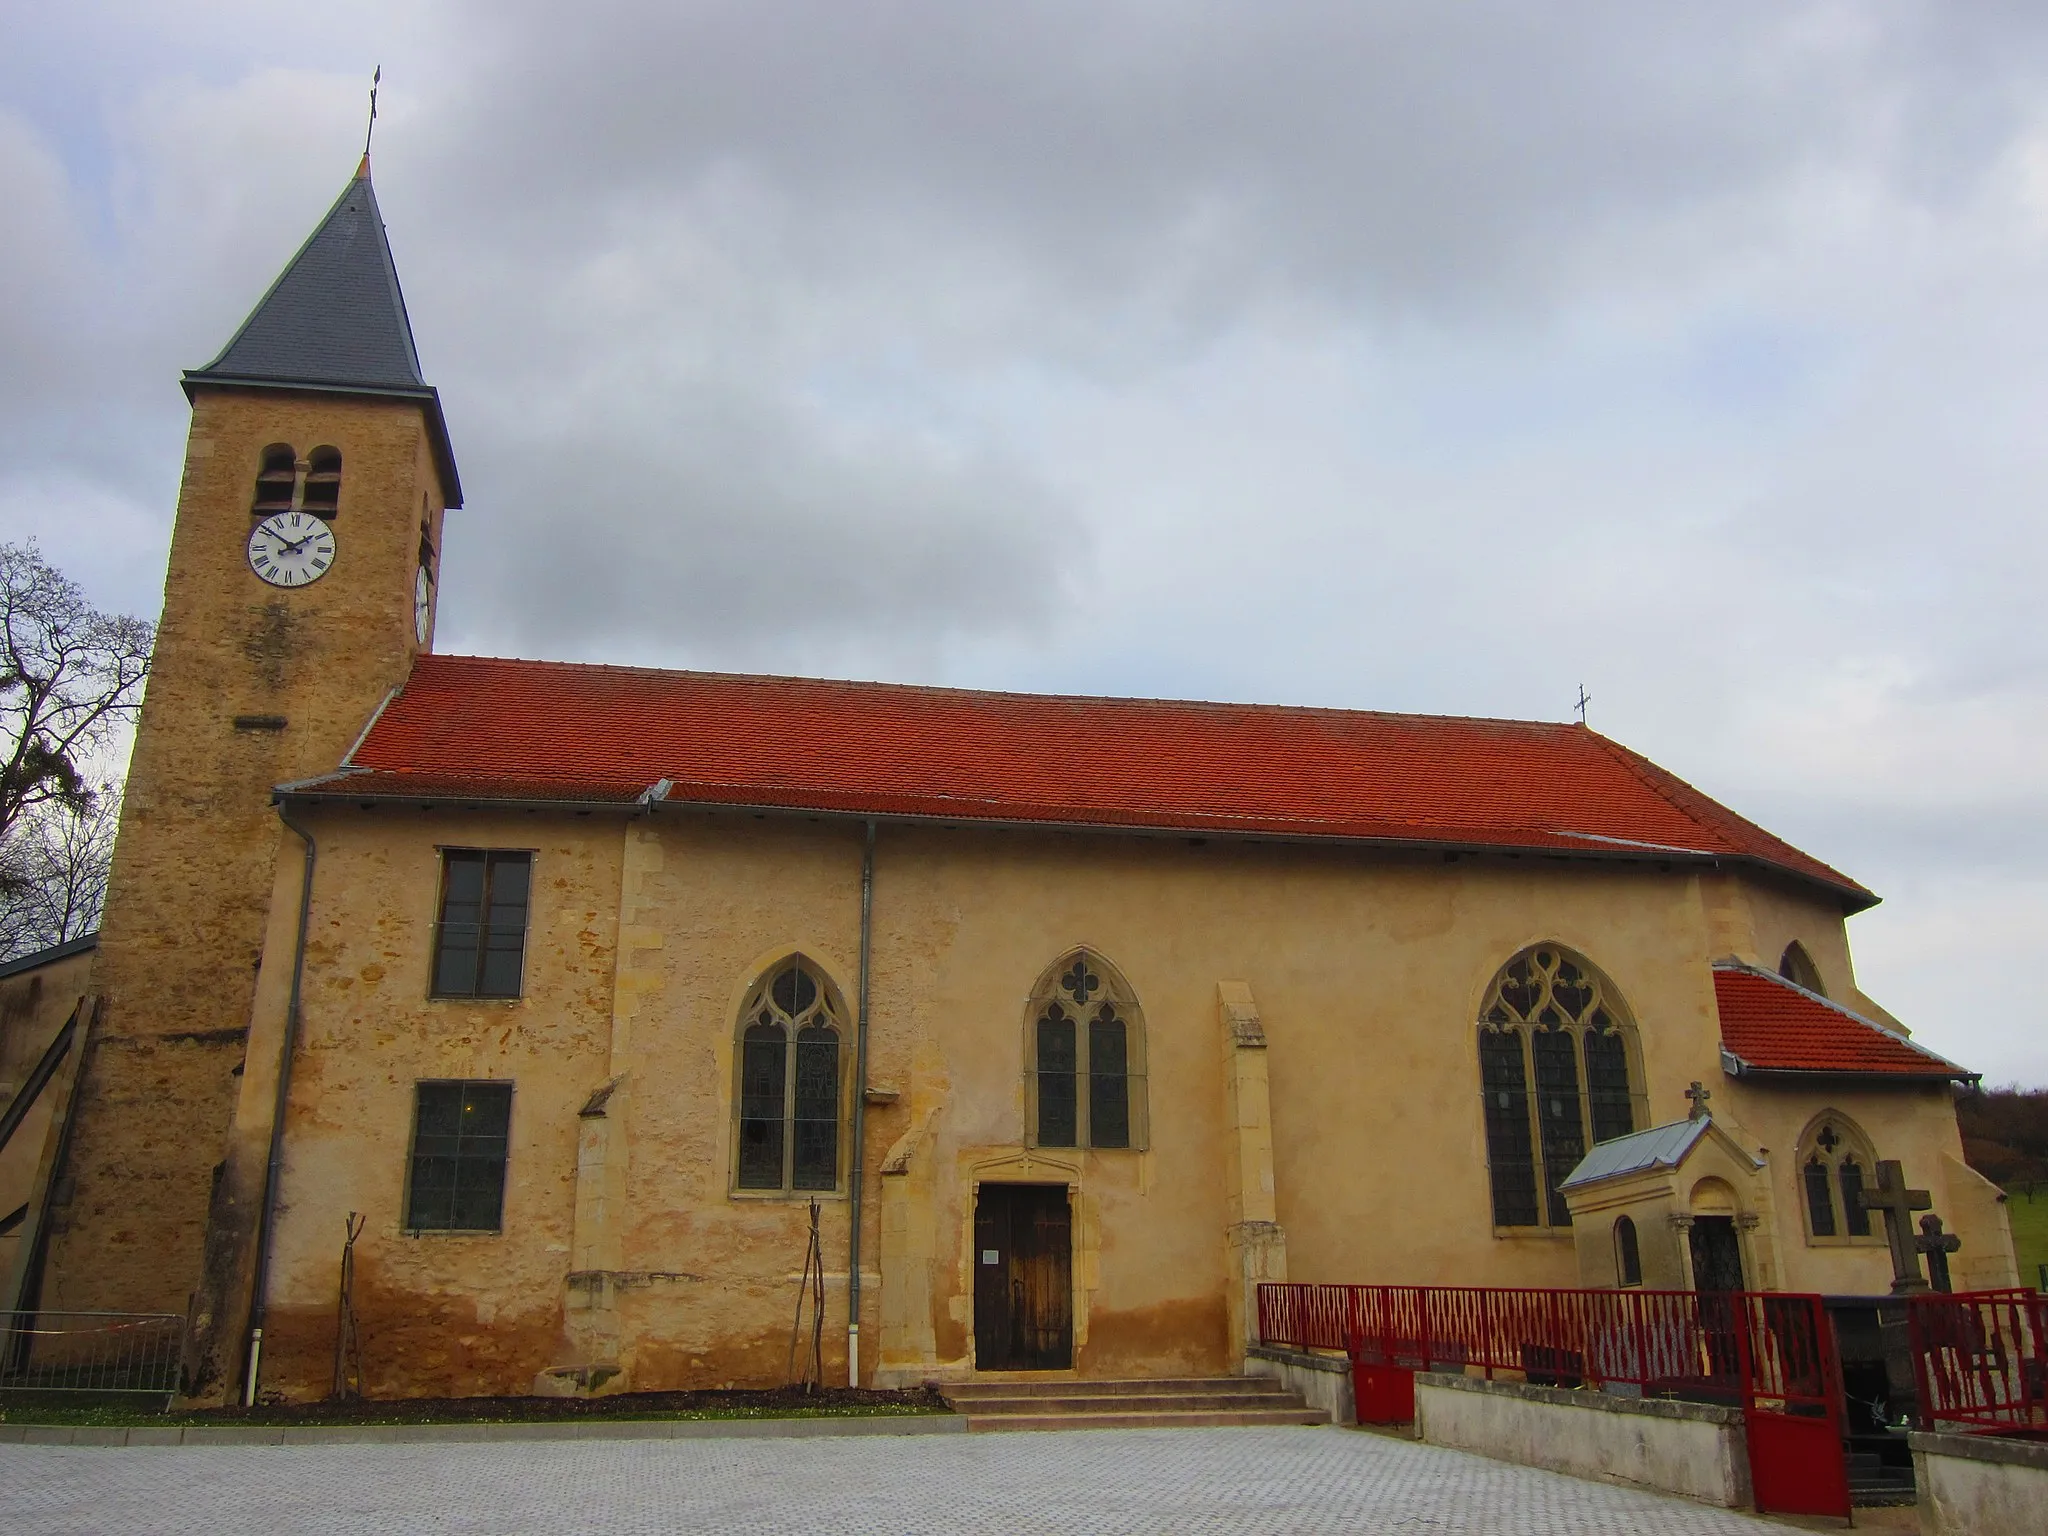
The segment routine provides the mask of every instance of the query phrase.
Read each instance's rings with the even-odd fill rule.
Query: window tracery
[[[740,1014],[734,1186],[739,1190],[774,1192],[830,1191],[838,1188],[844,1029],[833,991],[813,965],[799,955],[781,963],[757,984]]]
[[[1802,1205],[1809,1240],[1821,1242],[1876,1238],[1870,1212],[1862,1206],[1859,1196],[1871,1177],[1876,1161],[1874,1148],[1858,1126],[1837,1112],[1829,1111],[1815,1121],[1799,1144],[1799,1173]]]
[[[1520,952],[1497,973],[1479,1013],[1479,1056],[1495,1223],[1499,1227],[1568,1227],[1571,1219],[1559,1186],[1593,1144],[1631,1133],[1637,1126],[1639,1070],[1632,1066],[1634,1026],[1616,990],[1590,963],[1557,945],[1541,944]]]
[[[1027,1121],[1030,1144],[1047,1147],[1137,1148],[1144,1144],[1145,1113],[1143,1031],[1138,1006],[1112,968],[1085,950],[1057,964],[1033,994],[1027,1050]]]

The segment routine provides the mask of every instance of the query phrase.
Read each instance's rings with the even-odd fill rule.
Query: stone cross
[[[1938,1215],[1928,1214],[1919,1218],[1921,1236],[1916,1239],[1915,1246],[1918,1252],[1926,1256],[1932,1287],[1935,1291],[1946,1293],[1953,1290],[1948,1256],[1960,1250],[1961,1238],[1944,1232],[1942,1219]]]
[[[1893,1291],[1894,1295],[1928,1290],[1919,1262],[1919,1252],[1911,1225],[1913,1212],[1929,1210],[1932,1203],[1929,1191],[1907,1189],[1901,1165],[1897,1160],[1880,1160],[1876,1166],[1876,1185],[1858,1191],[1863,1209],[1882,1213],[1894,1268]]]
[[[1699,1080],[1693,1080],[1685,1096],[1692,1102],[1688,1118],[1694,1120],[1705,1118],[1709,1115],[1705,1102],[1711,1097],[1711,1092],[1705,1089]]]

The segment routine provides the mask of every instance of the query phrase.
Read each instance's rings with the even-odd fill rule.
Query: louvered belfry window
[[[734,1188],[742,1191],[799,1193],[836,1190],[840,1176],[840,1136],[845,1025],[824,977],[802,956],[780,962],[755,988],[741,1014]]]
[[[252,498],[251,516],[258,519],[294,509],[297,486],[297,462],[295,449],[290,444],[273,444],[263,449]]]
[[[329,520],[333,519],[338,511],[342,476],[342,457],[338,450],[330,446],[314,448],[308,458],[308,471],[304,487],[302,510]]]
[[[1544,944],[1520,952],[1498,973],[1489,989],[1479,1022],[1479,1063],[1494,1220],[1496,1227],[1559,1227],[1571,1224],[1561,1185],[1594,1144],[1633,1132],[1641,1108],[1633,1059],[1633,1026],[1616,990],[1592,965],[1559,946]]]
[[[1145,1087],[1142,1028],[1135,1003],[1102,960],[1084,951],[1071,955],[1052,970],[1034,994],[1027,1051],[1029,1141],[1038,1147],[1125,1149],[1144,1145]]]

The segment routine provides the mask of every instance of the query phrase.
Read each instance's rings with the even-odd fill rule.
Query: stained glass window
[[[1838,1175],[1842,1198],[1845,1230],[1851,1236],[1870,1236],[1872,1230],[1869,1210],[1863,1206],[1860,1198],[1864,1185],[1862,1168],[1852,1156],[1845,1156],[1840,1165]]]
[[[1632,1133],[1637,1121],[1636,1090],[1631,1072],[1632,1028],[1617,992],[1591,965],[1555,945],[1537,945],[1515,956],[1497,975],[1480,1010],[1479,1043],[1482,1095],[1495,1226],[1568,1226],[1571,1217],[1560,1187],[1593,1144]]]
[[[758,984],[741,1016],[734,1187],[750,1191],[829,1191],[837,1188],[839,1176],[843,1030],[828,988],[807,962],[798,957],[780,965]]]
[[[1837,1233],[1828,1166],[1817,1155],[1808,1159],[1802,1170],[1810,1230],[1815,1236],[1830,1237]]]
[[[1033,1144],[1048,1147],[1132,1148],[1143,1145],[1144,1078],[1141,1028],[1134,1000],[1124,993],[1112,970],[1085,952],[1058,963],[1033,1003],[1029,1041],[1030,1131]]]
[[[1799,1167],[1808,1240],[1872,1239],[1874,1231],[1871,1215],[1859,1198],[1866,1186],[1866,1170],[1874,1165],[1875,1154],[1863,1132],[1839,1112],[1829,1110],[1811,1128],[1799,1148]]]

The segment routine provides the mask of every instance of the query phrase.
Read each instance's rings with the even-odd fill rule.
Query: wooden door
[[[1071,1219],[1067,1188],[1059,1185],[985,1184],[978,1191],[975,1220],[976,1364],[982,1370],[1069,1369],[1072,1365]]]

